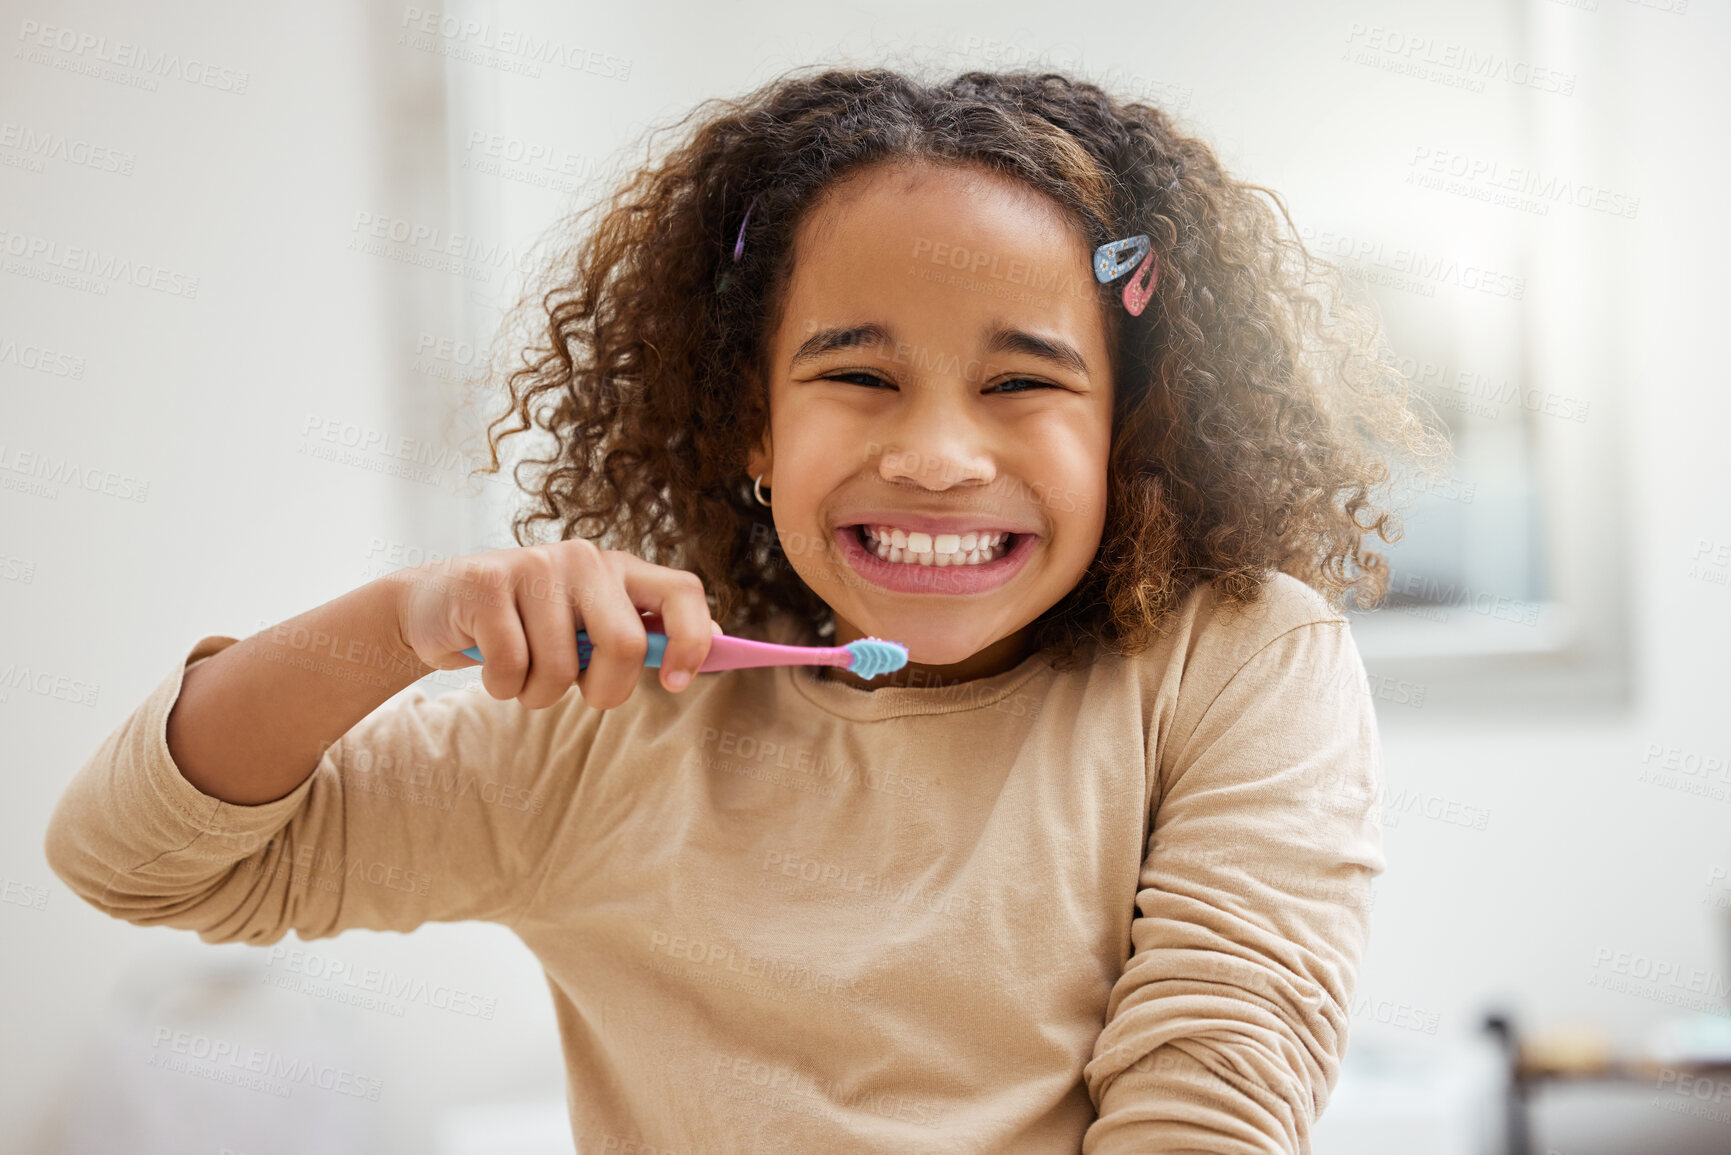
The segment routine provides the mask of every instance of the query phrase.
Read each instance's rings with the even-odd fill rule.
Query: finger
[[[584,700],[598,710],[613,708],[624,702],[640,681],[647,652],[647,633],[643,620],[625,589],[617,570],[600,551],[587,551],[574,555],[572,563],[582,573],[575,585],[584,591],[580,627],[590,636],[591,658],[576,680]]]
[[[514,698],[521,692],[529,668],[529,648],[514,600],[509,597],[496,597],[478,604],[473,627],[476,644],[484,656],[481,679],[483,686],[492,697],[502,700]]]
[[[575,615],[566,593],[568,586],[557,578],[553,561],[541,553],[534,561],[539,572],[518,585],[516,601],[529,648],[529,667],[524,687],[518,698],[529,709],[544,708],[561,699],[578,678],[578,663]]]
[[[691,572],[659,566],[634,558],[623,563],[625,588],[636,606],[653,611],[662,622],[662,630],[668,640],[661,666],[660,681],[665,688],[677,692],[687,686],[707,656],[714,633],[708,627],[712,622],[701,579]]]

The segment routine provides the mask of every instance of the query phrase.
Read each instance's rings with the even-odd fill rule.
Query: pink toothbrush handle
[[[847,667],[852,664],[852,654],[844,647],[811,647],[775,644],[725,635],[717,635],[712,638],[706,659],[698,669],[699,673],[782,666],[824,666]]]

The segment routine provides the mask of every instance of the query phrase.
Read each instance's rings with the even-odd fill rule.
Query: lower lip
[[[982,564],[941,567],[885,561],[867,549],[859,539],[857,527],[844,525],[833,532],[842,552],[851,567],[873,584],[895,592],[962,595],[983,593],[1002,586],[1014,577],[1026,563],[1038,539],[1035,535],[1017,534],[1010,552]]]

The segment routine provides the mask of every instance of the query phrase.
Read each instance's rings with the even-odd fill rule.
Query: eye
[[[1035,379],[1019,378],[1003,382],[992,390],[1003,389],[1008,392],[1018,393],[1028,391],[1027,389],[1007,389],[1006,386],[1023,385],[1038,388],[1060,389],[1061,387],[1049,382],[1042,381]]]
[[[847,382],[852,383],[853,379],[862,379],[867,383],[874,385],[886,385],[893,389],[894,385],[871,373],[860,371],[850,372],[829,375],[822,379]]]

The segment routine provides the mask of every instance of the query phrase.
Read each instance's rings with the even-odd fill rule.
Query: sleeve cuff
[[[1129,1155],[1146,1151],[1205,1152],[1214,1155],[1290,1155],[1310,1152],[1308,1120],[1296,1128],[1288,1107],[1270,1093],[1247,1097],[1245,1088],[1227,1082],[1198,1060],[1173,1047],[1165,1045],[1118,1075],[1107,1087],[1098,1105],[1098,1121],[1085,1137],[1083,1155]]]

